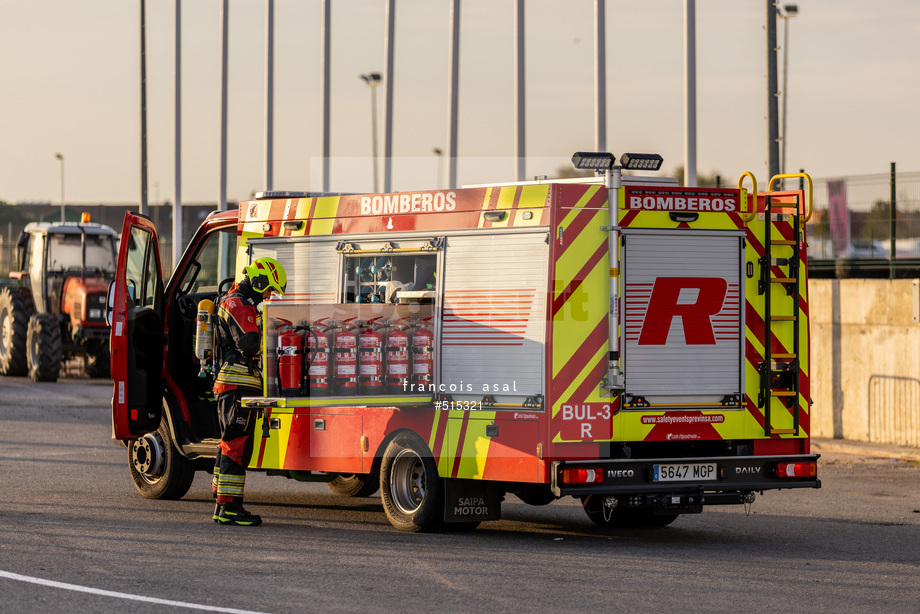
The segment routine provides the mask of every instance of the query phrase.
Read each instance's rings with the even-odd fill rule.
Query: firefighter
[[[261,257],[244,269],[244,278],[217,301],[216,349],[220,362],[213,390],[216,398],[221,437],[214,470],[214,483],[217,501],[213,517],[215,523],[230,525],[255,526],[261,524],[261,517],[245,510],[242,506],[245,480],[245,469],[251,459],[256,418],[254,410],[243,406],[240,399],[249,396],[262,396],[261,370],[258,361],[261,348],[261,316],[256,307],[273,292],[283,294],[286,286],[286,274],[281,264],[273,258]]]

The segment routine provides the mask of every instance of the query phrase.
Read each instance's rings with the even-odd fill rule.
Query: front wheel
[[[27,365],[26,352],[27,342],[28,316],[23,298],[19,291],[15,288],[3,286],[0,290],[0,375],[18,376],[27,374]]]
[[[62,340],[60,326],[56,317],[52,314],[34,314],[29,321],[27,337],[28,359],[28,369],[30,378],[35,382],[48,381],[56,381],[60,376],[62,357]]]
[[[328,486],[332,492],[338,495],[350,497],[369,497],[376,493],[380,486],[380,479],[379,474],[375,473],[369,474],[340,474],[328,483]]]
[[[179,452],[172,442],[167,421],[164,416],[157,430],[129,443],[128,448],[129,471],[135,486],[142,496],[149,499],[178,499],[185,495],[191,486],[195,472],[194,464]]]
[[[427,446],[417,435],[410,433],[401,433],[387,446],[382,460],[380,476],[381,495],[385,512],[392,525],[398,529],[410,532],[432,532],[443,528],[443,482],[439,475],[432,455]]]

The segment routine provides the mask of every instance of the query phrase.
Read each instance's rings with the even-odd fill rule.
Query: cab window
[[[135,306],[141,306],[154,307],[157,287],[159,280],[155,253],[151,232],[136,226],[131,228],[127,252],[126,269],[126,284],[129,295]]]
[[[178,286],[182,295],[189,294],[193,295],[217,293],[221,281],[222,269],[228,268],[221,266],[222,259],[221,254],[226,252],[224,245],[231,244],[235,238],[236,230],[235,226],[224,230],[210,233],[205,239],[203,247],[196,253],[194,263],[183,273]]]

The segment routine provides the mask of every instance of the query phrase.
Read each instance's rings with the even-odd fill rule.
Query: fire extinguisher
[[[211,369],[214,343],[214,329],[213,316],[215,312],[215,307],[213,301],[206,299],[202,299],[198,304],[196,323],[195,350],[196,357],[200,363],[200,370],[198,375],[201,379],[207,377]]]
[[[307,369],[304,377],[303,388],[305,394],[315,397],[324,397],[330,395],[330,332],[332,328],[323,322],[329,318],[321,318],[310,325],[306,325],[305,350],[307,357]]]
[[[278,336],[276,352],[278,357],[278,378],[282,396],[289,397],[300,395],[300,385],[302,374],[302,351],[303,341],[301,337],[294,329],[290,321],[278,318],[275,323],[278,328]]]
[[[433,331],[426,325],[432,318],[428,317],[419,322],[412,336],[412,371],[411,380],[413,384],[419,385],[423,391],[432,383],[434,367],[433,342],[434,338]]]
[[[407,326],[401,325],[406,319],[402,318],[391,323],[391,328],[386,336],[386,386],[388,394],[400,394],[408,391],[410,363],[410,338]]]
[[[375,317],[365,322],[363,328],[359,334],[359,366],[360,370],[359,385],[359,394],[368,395],[383,394],[384,390],[383,369],[383,336],[379,331],[382,327],[374,323],[381,317]]]
[[[355,395],[357,391],[357,360],[358,340],[357,327],[348,324],[356,318],[350,318],[342,321],[338,331],[333,334],[333,353],[334,357],[333,378],[333,390],[339,396],[346,396]]]

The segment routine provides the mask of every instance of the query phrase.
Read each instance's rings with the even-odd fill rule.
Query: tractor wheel
[[[0,291],[0,375],[17,376],[25,375],[27,371],[26,349],[27,341],[28,317],[25,306],[25,302],[17,289],[10,287],[2,287]]]
[[[379,488],[379,474],[373,473],[371,474],[341,474],[328,483],[328,486],[332,492],[338,495],[350,497],[369,497],[376,493]]]
[[[60,375],[62,358],[62,342],[60,326],[54,314],[35,314],[29,321],[27,339],[29,376],[34,382],[49,381],[56,381]]]
[[[195,473],[195,465],[186,457],[181,454],[172,442],[167,419],[163,416],[159,428],[137,440],[128,442],[129,471],[135,486],[142,496],[149,499],[180,499],[187,493],[193,481]]]
[[[418,436],[411,433],[400,433],[387,447],[382,460],[381,471],[381,496],[386,515],[395,528],[410,532],[429,532],[442,530],[444,513],[443,481],[438,474],[437,466],[427,446]]]
[[[110,357],[108,348],[104,346],[100,347],[88,352],[84,356],[84,369],[87,376],[91,378],[106,378],[110,377]]]

